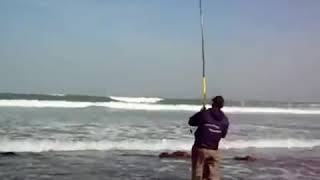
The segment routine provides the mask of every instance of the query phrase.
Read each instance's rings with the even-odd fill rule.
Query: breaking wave
[[[51,96],[55,96],[62,97],[66,95],[64,94],[48,94]]]
[[[16,140],[2,139],[0,142],[0,152],[34,152],[57,151],[73,151],[96,150],[131,150],[154,151],[162,151],[167,150],[171,151],[180,150],[190,150],[193,142],[191,141],[165,140],[167,139],[155,141],[138,140],[124,141],[114,142],[116,141],[68,141],[58,140],[54,141],[50,140]],[[289,139],[281,139],[273,140],[250,140],[246,141],[242,140],[228,141],[222,141],[220,148],[223,149],[234,149],[257,148],[312,148],[320,146],[320,139],[307,140]]]
[[[142,97],[122,97],[110,96],[109,98],[116,101],[131,103],[155,103],[159,102],[163,100],[162,98],[154,97],[150,98]]]
[[[198,111],[201,107],[200,105],[180,104],[159,104],[137,103],[117,102],[113,101],[107,102],[84,102],[62,101],[56,101],[34,100],[0,100],[0,107],[19,107],[42,108],[83,108],[95,106],[100,107],[104,107],[112,109],[129,110],[134,110],[157,111],[189,111],[193,112]],[[270,107],[242,107],[230,106],[228,107],[224,107],[224,111],[227,113],[231,113],[238,114],[236,113],[253,114],[299,114],[320,115],[320,109],[294,108]]]

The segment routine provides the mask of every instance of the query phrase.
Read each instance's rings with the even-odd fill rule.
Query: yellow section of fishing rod
[[[207,83],[205,75],[202,79],[202,104],[204,108],[207,102]]]

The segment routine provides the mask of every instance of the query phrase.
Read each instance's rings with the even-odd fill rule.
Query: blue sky
[[[199,97],[201,90],[201,53],[198,0],[192,0],[110,0],[106,1],[100,0],[1,0],[0,5],[0,92],[36,93],[63,93],[134,96],[155,96],[189,98]],[[294,101],[320,101],[320,70],[320,38],[319,34],[320,30],[320,0],[263,0],[259,1],[247,0],[203,0],[204,8],[208,86],[209,97],[220,93],[230,99],[296,100]]]

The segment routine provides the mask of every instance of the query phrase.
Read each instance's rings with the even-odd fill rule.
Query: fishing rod
[[[199,0],[200,19],[201,34],[201,38],[202,58],[202,101],[202,108],[205,109],[207,101],[207,84],[205,70],[206,61],[205,60],[205,46],[203,24],[203,17],[202,4],[202,0]],[[190,127],[190,128],[190,132],[192,135],[193,131],[192,127]]]
[[[204,109],[207,102],[207,84],[205,67],[206,63],[205,58],[205,40],[204,36],[203,19],[202,0],[199,0],[200,18],[201,35],[201,39],[202,57],[202,104]]]

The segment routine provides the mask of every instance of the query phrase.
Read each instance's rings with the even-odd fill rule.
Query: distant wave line
[[[117,101],[132,103],[155,103],[159,102],[163,100],[162,98],[154,97],[121,97],[113,96],[109,96],[110,99]]]
[[[156,111],[189,111],[194,112],[198,111],[201,107],[201,105],[176,104],[158,104],[136,103],[116,102],[112,101],[108,102],[84,102],[62,101],[53,101],[31,100],[0,100],[0,107],[14,107],[37,108],[85,108],[95,106],[100,107],[104,107],[112,109],[127,110],[133,110]],[[320,109],[293,108],[269,107],[244,107],[230,106],[223,109],[226,113],[232,113],[237,114],[241,113],[248,114],[299,114],[320,115]]]

